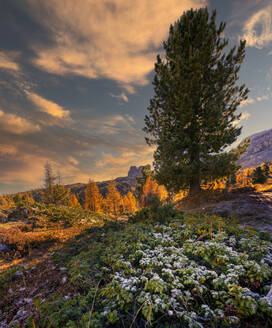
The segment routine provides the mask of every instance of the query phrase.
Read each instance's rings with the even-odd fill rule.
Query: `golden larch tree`
[[[81,207],[81,206],[75,194],[72,194],[70,199],[69,202],[69,206],[72,207]]]
[[[142,192],[140,196],[140,202],[141,206],[145,207],[148,206],[148,203],[151,198],[155,196],[156,198],[157,196],[160,200],[164,200],[168,197],[167,192],[164,186],[160,185],[150,176],[148,176],[146,180],[144,186],[143,184]]]
[[[94,181],[89,180],[89,182],[86,187],[85,192],[85,199],[84,208],[90,210],[94,212],[101,213],[102,211],[103,197],[100,193],[99,189],[97,185]]]
[[[121,206],[122,204],[121,199],[122,201],[121,196],[118,190],[117,191],[116,182],[113,180],[109,182],[107,189],[105,204],[105,206],[108,212],[114,214],[114,215],[118,215],[120,212]]]
[[[157,192],[158,196],[161,201],[166,200],[168,196],[167,190],[166,190],[165,186],[162,185],[158,185]]]
[[[135,212],[137,210],[137,206],[136,199],[133,194],[129,191],[126,195],[123,196],[123,202],[124,210],[130,212]]]

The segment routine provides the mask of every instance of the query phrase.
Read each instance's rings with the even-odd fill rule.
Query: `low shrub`
[[[49,222],[62,224],[68,226],[79,224],[90,223],[95,223],[95,224],[104,222],[105,218],[102,214],[95,213],[78,207],[70,207],[61,205],[57,206],[50,204],[49,205],[38,203],[36,205],[38,209],[37,213],[41,216],[46,217]]]
[[[272,323],[272,308],[265,297],[272,281],[270,241],[262,239],[261,235],[249,229],[240,229],[236,222],[230,219],[226,221],[218,217],[173,214],[167,224],[156,222],[154,216],[150,221],[149,212],[145,208],[126,224],[116,224],[111,227],[97,228],[85,236],[83,240],[69,246],[74,255],[62,259],[69,271],[69,281],[77,291],[72,295],[55,295],[52,299],[38,304],[40,316],[38,322],[31,318],[30,322],[35,322],[35,327],[144,327],[270,327]]]

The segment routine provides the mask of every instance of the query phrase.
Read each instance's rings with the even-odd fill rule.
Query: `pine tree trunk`
[[[200,192],[201,192],[200,180],[199,177],[195,177],[191,179],[189,191],[189,196],[193,196]]]

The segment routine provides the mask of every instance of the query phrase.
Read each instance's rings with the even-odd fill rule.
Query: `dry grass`
[[[268,181],[264,184],[257,184],[255,185],[256,191],[272,191],[272,179],[268,179]]]
[[[57,226],[50,229],[41,229],[34,231],[29,231],[29,225],[17,223],[18,224],[0,225],[0,237],[5,245],[9,247],[11,251],[10,253],[6,254],[6,258],[11,258],[21,257],[26,255],[30,255],[34,250],[38,250],[46,248],[54,243],[62,243],[74,237],[80,233],[84,230],[90,226],[88,225],[83,225],[66,228],[61,227]]]
[[[193,196],[187,196],[183,198],[176,203],[176,207],[179,209],[189,209],[203,206],[203,205],[208,203],[210,204],[219,202],[230,198],[230,196],[226,190],[218,189],[216,190],[203,190],[199,193]]]

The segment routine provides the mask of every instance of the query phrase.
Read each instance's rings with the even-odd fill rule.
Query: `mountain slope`
[[[143,166],[135,167],[137,166],[131,166],[128,172],[128,176],[124,177],[118,177],[113,180],[117,183],[116,184],[118,190],[122,195],[127,194],[128,191],[134,191],[134,189],[136,185],[136,176],[140,176]],[[77,194],[80,200],[84,200],[85,196],[84,191],[85,193],[86,184],[81,183],[77,183],[75,184],[71,184],[66,187],[70,188],[73,193]],[[97,182],[97,184],[102,195],[105,196],[107,191],[107,187],[110,181],[110,180],[107,181]]]
[[[267,161],[272,161],[272,129],[264,131],[254,134],[249,137],[251,141],[247,151],[241,158],[239,162],[242,166],[243,170],[245,168],[250,168],[255,167]]]

